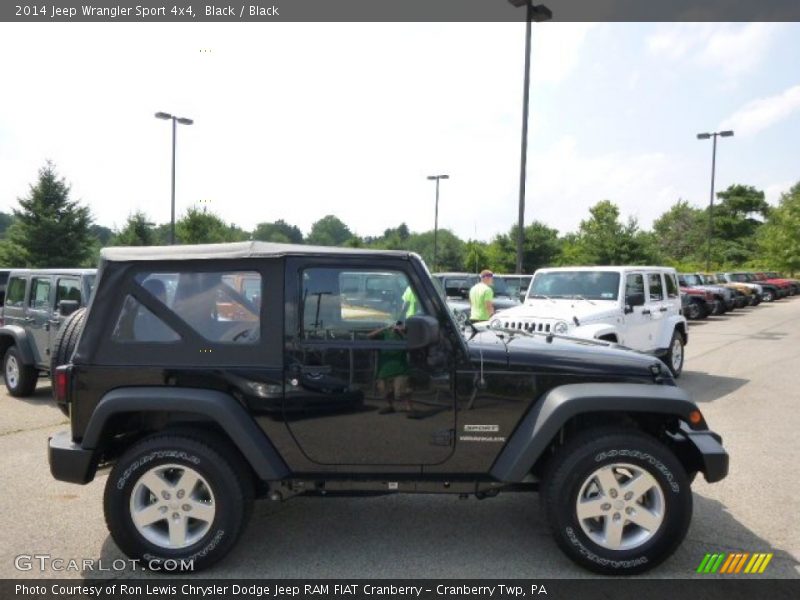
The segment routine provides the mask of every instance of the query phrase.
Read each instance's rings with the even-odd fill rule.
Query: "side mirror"
[[[406,338],[409,350],[421,349],[429,346],[439,340],[439,325],[437,320],[433,317],[426,315],[416,315],[408,318],[405,323],[406,329]]]
[[[634,294],[630,294],[625,297],[625,310],[626,314],[632,312],[633,312],[633,307],[639,306],[643,306],[645,303],[645,298],[644,293],[636,293]]]
[[[75,312],[79,307],[79,302],[74,300],[61,300],[58,304],[58,309],[60,314],[65,317]]]

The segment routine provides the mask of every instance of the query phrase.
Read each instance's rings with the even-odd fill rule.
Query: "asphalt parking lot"
[[[797,514],[800,491],[800,412],[797,374],[800,370],[800,298],[790,298],[691,324],[685,371],[680,383],[695,397],[712,428],[722,434],[732,461],[729,478],[710,486],[701,477],[694,484],[694,519],[686,541],[671,559],[646,576],[660,578],[691,578],[706,552],[774,552],[766,575],[792,579],[800,576],[800,519]],[[297,498],[282,504],[258,502],[249,527],[232,553],[208,574],[214,577],[302,578],[424,578],[578,578],[591,576],[564,557],[549,536],[535,495],[510,493],[482,501],[448,496],[390,496],[366,498]],[[108,536],[102,513],[103,474],[87,486],[68,485],[51,479],[46,458],[47,436],[68,426],[65,418],[50,401],[49,381],[43,378],[34,397],[22,400],[0,393],[0,531],[0,577],[109,577],[109,572],[19,570],[14,566],[17,555],[45,554],[62,559],[102,559],[107,564],[123,556]],[[142,577],[142,572],[122,571],[114,576]]]

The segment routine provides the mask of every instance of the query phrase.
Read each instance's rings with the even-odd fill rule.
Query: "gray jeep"
[[[23,397],[31,395],[35,389],[39,374],[49,374],[53,355],[53,347],[62,322],[68,316],[87,304],[94,285],[96,269],[50,269],[44,270],[26,269],[10,271],[6,287],[5,302],[0,315],[0,354],[3,358],[3,374],[6,387],[12,396]]]

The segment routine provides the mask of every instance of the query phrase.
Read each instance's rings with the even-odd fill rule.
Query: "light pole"
[[[428,180],[436,180],[435,195],[435,213],[434,236],[433,266],[433,272],[437,272],[437,249],[438,227],[438,214],[439,192],[439,182],[443,179],[449,179],[449,175],[443,174],[438,175],[432,175],[427,177]]]
[[[179,117],[163,112],[156,112],[155,117],[159,119],[172,120],[172,147],[171,192],[171,216],[170,239],[170,245],[175,244],[175,187],[176,143],[176,127],[177,123],[185,125],[192,125],[194,120],[187,118]]]
[[[711,185],[708,224],[707,247],[706,268],[706,272],[710,272],[711,252],[711,245],[713,234],[713,207],[715,188],[715,167],[717,140],[718,137],[731,137],[735,134],[731,129],[725,131],[706,133],[701,133],[697,134],[697,139],[704,140],[713,138],[712,154]]]
[[[552,11],[544,5],[533,6],[532,0],[508,0],[510,4],[516,7],[526,6],[526,33],[524,79],[523,101],[520,168],[519,199],[516,269],[516,274],[523,274],[523,251],[526,181],[527,146],[530,78],[531,37],[533,21],[540,22],[552,19]]]

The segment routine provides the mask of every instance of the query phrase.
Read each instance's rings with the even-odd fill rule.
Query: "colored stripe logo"
[[[696,571],[697,573],[708,574],[720,573],[721,574],[759,574],[764,573],[773,556],[773,553],[706,553]]]

